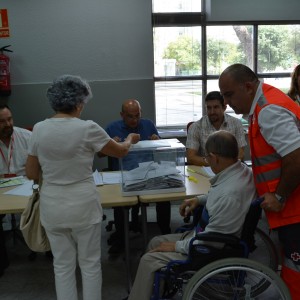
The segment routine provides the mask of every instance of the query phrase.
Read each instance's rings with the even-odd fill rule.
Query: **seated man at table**
[[[186,145],[187,151],[187,162],[189,165],[208,166],[208,165],[204,158],[206,140],[211,133],[220,130],[225,130],[231,132],[237,140],[239,148],[239,159],[243,159],[244,153],[244,148],[247,144],[245,139],[245,135],[242,124],[240,120],[225,113],[226,107],[223,97],[219,91],[212,91],[206,95],[205,100],[207,115],[204,116],[199,120],[190,125],[188,129]]]
[[[31,134],[31,132],[25,129],[20,128],[13,125],[13,120],[12,113],[10,109],[7,105],[0,105],[0,154],[1,152],[0,161],[0,177],[5,178],[17,176],[21,175],[25,175],[25,165],[27,157],[27,153],[28,145]],[[0,215],[0,276],[4,274],[4,270],[8,265],[9,263],[6,250],[5,243],[2,220],[6,215]]]
[[[141,114],[142,112],[140,104],[136,99],[129,99],[123,102],[120,114],[122,119],[111,123],[105,128],[110,137],[119,142],[123,141],[130,133],[136,133],[140,134],[140,140],[155,140],[159,139],[158,131],[151,120],[141,118]],[[124,231],[123,233],[124,219],[122,209],[119,207],[114,208],[114,222],[116,230],[110,237],[109,241],[112,245],[109,250],[109,254],[119,254],[124,248]],[[162,234],[166,234],[171,232],[170,225],[170,202],[160,202],[156,204],[157,222]],[[139,205],[132,208],[132,220],[130,228],[135,231],[139,231],[139,220],[138,216],[139,212]],[[110,165],[110,170],[119,170],[119,163],[118,159],[109,157]]]
[[[185,216],[198,206],[201,205],[205,206],[208,214],[208,223],[203,231],[208,232],[215,232],[225,234],[230,234],[240,238],[243,224],[251,203],[256,197],[256,192],[251,169],[249,168],[238,159],[238,145],[236,139],[231,133],[222,130],[214,133],[209,136],[205,146],[206,154],[206,158],[213,171],[216,175],[210,179],[211,187],[208,194],[185,200],[180,207],[180,215]],[[151,296],[155,272],[166,265],[171,260],[185,260],[187,257],[190,239],[195,235],[195,230],[188,233],[171,234],[156,237],[151,240],[148,246],[148,252],[141,258],[133,286],[128,299],[131,300],[149,300]]]

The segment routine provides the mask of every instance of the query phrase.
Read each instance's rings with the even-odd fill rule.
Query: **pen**
[[[186,177],[191,181],[196,182],[194,183],[198,183],[198,181],[194,176],[184,175]]]

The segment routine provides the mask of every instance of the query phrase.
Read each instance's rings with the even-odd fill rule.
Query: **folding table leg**
[[[125,259],[127,275],[128,285],[128,292],[130,292],[132,286],[131,271],[130,265],[130,261],[129,250],[130,252],[129,245],[129,208],[125,207],[122,207],[124,215],[124,230],[125,248]]]
[[[142,226],[144,241],[144,251],[145,253],[148,244],[148,240],[147,223],[147,211],[146,207],[148,205],[144,203],[141,203],[141,212],[142,222]]]

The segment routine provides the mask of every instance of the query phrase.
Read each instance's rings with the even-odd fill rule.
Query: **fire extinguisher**
[[[8,45],[1,48],[0,49],[0,96],[9,96],[11,93],[10,73],[10,60],[8,56],[4,55],[3,51],[4,52],[13,52],[12,50],[6,49],[12,45]]]

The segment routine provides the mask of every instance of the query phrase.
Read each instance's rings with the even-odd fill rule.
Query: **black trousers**
[[[296,224],[292,224],[280,227],[277,228],[279,240],[283,249],[282,249],[284,254],[286,258],[294,262],[292,263],[299,266],[300,266],[300,223],[294,223]],[[300,267],[297,268],[300,270]]]
[[[5,215],[0,215],[0,275],[2,275],[4,271],[4,269],[8,267],[9,263],[8,255],[7,252],[5,242],[5,236],[3,230],[2,220]]]
[[[170,227],[171,213],[171,207],[170,202],[157,202],[156,207],[157,223],[159,227],[162,234],[169,234],[171,231]],[[123,212],[121,207],[117,207],[115,208],[114,209],[114,222],[117,234],[120,239],[124,240],[124,217]],[[131,208],[131,214],[132,226],[136,228],[139,226],[139,217],[138,217],[140,205],[138,204]]]

